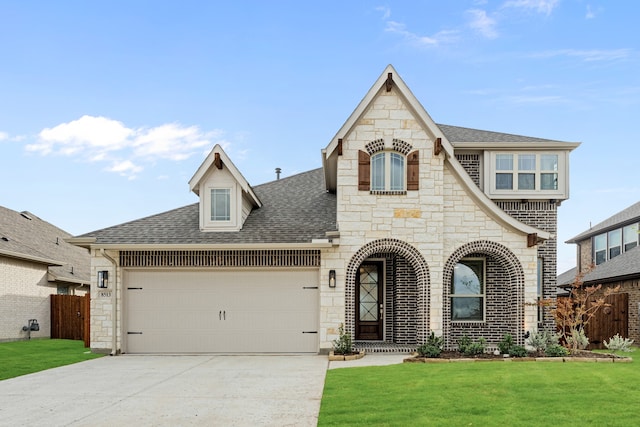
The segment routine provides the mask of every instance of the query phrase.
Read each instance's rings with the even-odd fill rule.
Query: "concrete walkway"
[[[182,426],[195,425],[218,426],[316,426],[328,361],[326,356],[267,355],[241,356],[200,355],[194,356],[144,356],[125,355],[116,357],[105,357],[7,380],[0,382],[0,426]]]

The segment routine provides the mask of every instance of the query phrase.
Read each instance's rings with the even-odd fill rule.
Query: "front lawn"
[[[85,348],[83,341],[55,339],[34,339],[32,340],[0,343],[0,380],[11,378],[56,367],[75,363],[99,357],[99,354],[92,354],[89,349]]]
[[[490,426],[574,425],[579,426],[592,425],[623,426],[636,425],[638,421],[637,403],[640,399],[640,360],[632,363],[548,362],[466,362],[435,364],[408,363],[388,366],[335,369],[327,372],[318,426],[338,425],[399,426],[413,425]],[[635,354],[623,354],[640,357],[640,353],[636,348]]]

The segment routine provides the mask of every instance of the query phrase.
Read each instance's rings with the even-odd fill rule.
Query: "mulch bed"
[[[518,360],[542,358],[548,357],[543,354],[531,353],[526,358],[510,357],[505,358],[504,355],[496,355],[492,353],[487,353],[471,356],[467,356],[457,351],[443,351],[438,359],[466,359],[489,360],[498,360],[509,359]],[[578,350],[577,352],[566,356],[561,357],[565,359],[579,358],[584,359],[629,359],[625,357],[609,353],[598,353],[585,350]],[[416,355],[415,356],[404,360],[407,362],[416,361],[424,361],[430,358],[422,357]]]

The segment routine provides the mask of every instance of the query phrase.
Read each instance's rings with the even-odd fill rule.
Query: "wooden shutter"
[[[407,159],[407,190],[419,190],[419,153],[417,150],[408,154]]]
[[[369,154],[365,152],[360,150],[358,154],[358,189],[362,191],[370,191],[370,158]]]

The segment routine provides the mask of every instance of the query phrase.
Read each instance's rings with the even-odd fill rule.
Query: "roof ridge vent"
[[[20,212],[20,215],[29,220],[32,220],[33,219],[29,214],[27,211],[24,211]]]

